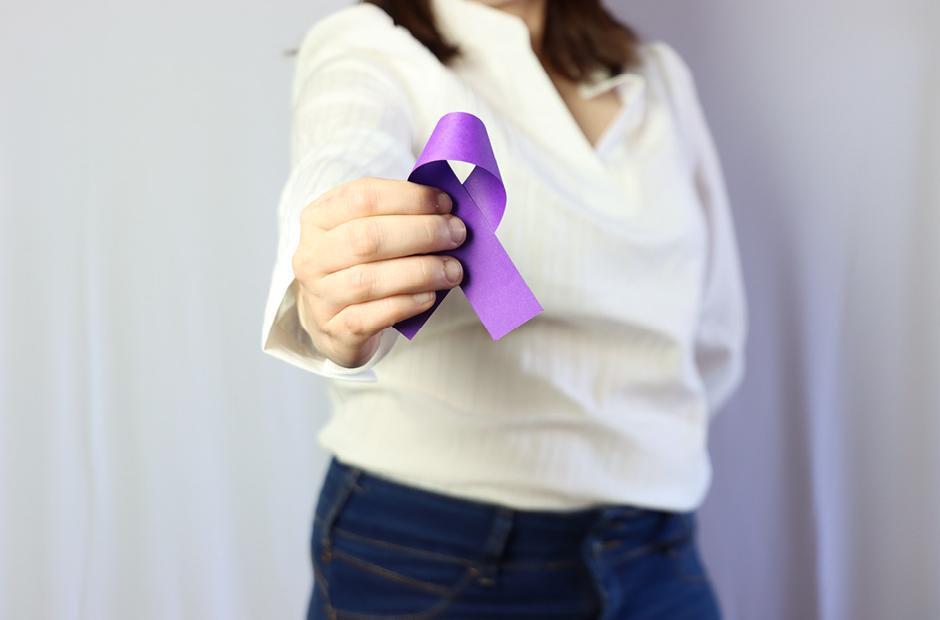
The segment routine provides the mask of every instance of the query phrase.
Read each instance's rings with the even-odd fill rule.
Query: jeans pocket
[[[455,596],[474,581],[480,572],[477,562],[468,558],[447,554],[443,547],[418,548],[406,534],[413,531],[407,515],[396,509],[409,501],[408,489],[397,490],[393,494],[370,491],[371,485],[357,468],[344,468],[342,475],[328,476],[329,485],[325,485],[313,523],[312,552],[315,577],[315,594],[331,618],[353,620],[392,618],[403,620],[434,618],[443,613]],[[433,527],[421,534],[434,538]],[[446,519],[439,524],[444,528]]]
[[[416,618],[432,618],[444,612],[450,601],[471,582],[477,570],[471,562],[401,545],[391,541],[370,538],[335,527],[328,538],[329,552],[319,558],[329,595],[329,602],[338,618]]]

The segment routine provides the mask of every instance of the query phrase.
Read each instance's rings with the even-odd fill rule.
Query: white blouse
[[[702,500],[712,476],[706,444],[708,422],[741,380],[747,316],[735,236],[721,169],[689,68],[673,48],[658,40],[642,44],[643,67],[615,76],[601,76],[580,86],[585,98],[615,88],[623,103],[620,114],[594,147],[585,137],[532,50],[528,30],[520,18],[472,0],[434,0],[440,30],[462,50],[461,59],[448,68],[382,10],[368,3],[349,6],[313,24],[300,46],[293,86],[292,167],[278,206],[279,242],[262,331],[262,351],[328,379],[333,412],[317,438],[320,445],[343,461],[406,484],[444,494],[530,509],[567,509],[613,503],[677,510],[693,510]],[[485,122],[508,194],[506,213],[495,232],[545,311],[498,341],[492,341],[459,288],[452,290],[412,341],[386,327],[375,355],[359,368],[344,368],[318,354],[298,323],[291,258],[298,245],[301,209],[329,188],[363,175],[405,179],[440,116],[458,110],[474,113]]]

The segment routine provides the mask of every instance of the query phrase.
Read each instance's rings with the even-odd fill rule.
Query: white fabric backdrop
[[[310,519],[325,460],[313,438],[328,413],[320,380],[263,355],[258,347],[261,313],[274,253],[274,206],[286,173],[290,60],[283,56],[315,18],[345,2],[203,2],[124,3],[2,0],[0,18],[0,618],[19,620],[302,618],[312,580],[307,555]],[[752,316],[748,378],[712,431],[716,479],[703,512],[703,545],[729,620],[924,620],[940,617],[940,332],[940,15],[930,0],[671,1],[641,4],[620,0],[614,8],[643,31],[670,40],[692,65],[723,160],[738,227]]]

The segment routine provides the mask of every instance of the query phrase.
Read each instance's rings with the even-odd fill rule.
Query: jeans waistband
[[[340,461],[334,455],[331,459],[324,481],[324,495],[332,498],[347,480],[353,491],[368,491],[370,502],[390,518],[401,516],[417,522],[427,519],[430,528],[440,521],[446,521],[449,527],[471,538],[485,539],[487,533],[501,528],[496,521],[512,522],[521,536],[537,539],[577,539],[615,525],[621,528],[621,533],[628,535],[632,526],[638,538],[645,536],[644,531],[666,518],[678,516],[691,519],[693,513],[674,513],[628,505],[601,505],[594,507],[562,511],[518,509],[478,500],[448,495],[403,484]]]

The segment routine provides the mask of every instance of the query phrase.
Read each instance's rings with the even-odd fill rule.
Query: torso
[[[414,486],[522,508],[567,509],[598,503],[630,503],[683,511],[698,504],[710,477],[706,450],[707,406],[703,385],[695,369],[694,348],[706,253],[706,228],[678,116],[671,113],[666,86],[673,74],[659,73],[659,61],[642,66],[646,87],[631,132],[615,137],[604,156],[589,151],[620,113],[620,95],[612,90],[585,100],[575,83],[540,73],[519,25],[470,2],[451,2],[442,13],[465,57],[447,68],[374,5],[357,4],[313,34],[304,69],[349,57],[351,69],[373,65],[370,71],[336,78],[335,91],[316,103],[341,111],[344,96],[352,106],[362,105],[371,92],[387,93],[390,110],[376,109],[355,140],[311,151],[327,169],[348,160],[350,169],[404,179],[441,116],[459,109],[483,119],[507,190],[507,205],[497,237],[545,311],[502,339],[493,342],[461,290],[448,293],[418,336],[409,342],[402,338],[374,370],[375,381],[332,381],[329,389],[334,412],[318,435],[319,444],[342,460]],[[666,50],[651,45],[649,59]],[[411,128],[393,124],[407,115]]]

